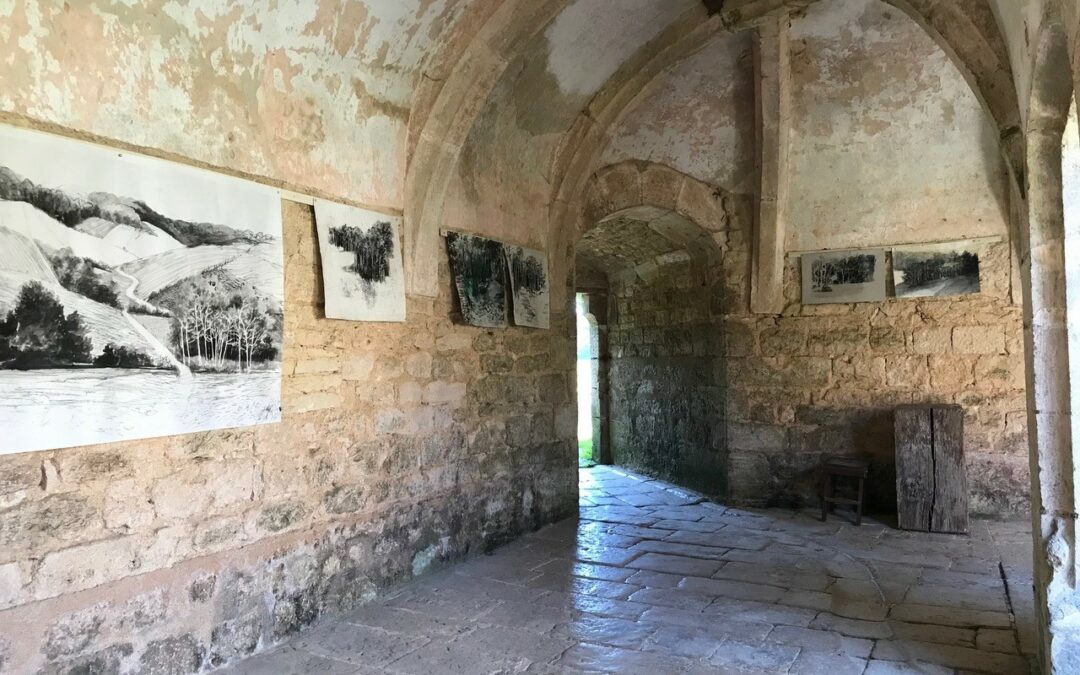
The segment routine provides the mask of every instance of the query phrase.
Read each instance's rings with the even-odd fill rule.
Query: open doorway
[[[597,325],[596,319],[589,313],[588,296],[584,293],[577,293],[576,298],[576,311],[577,359],[576,363],[577,381],[578,421],[577,430],[579,466],[590,467],[596,464],[597,433],[593,430],[599,414],[598,408],[599,388],[598,377],[599,363]]]

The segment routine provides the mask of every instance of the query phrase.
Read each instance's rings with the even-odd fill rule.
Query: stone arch
[[[571,238],[575,243],[585,231],[599,222],[630,209],[649,207],[676,214],[696,224],[710,239],[710,246],[723,250],[726,246],[726,232],[733,227],[740,227],[746,214],[740,207],[745,199],[664,165],[644,161],[630,160],[604,167],[592,174],[584,187],[582,207],[576,220],[576,227]]]
[[[728,491],[728,438],[725,419],[726,373],[725,290],[728,279],[724,269],[729,233],[739,219],[735,201],[721,190],[662,165],[631,161],[604,167],[589,178],[569,245],[574,268],[567,279],[579,289],[600,289],[589,294],[601,297],[607,334],[607,359],[601,363],[600,382],[606,383],[607,412],[605,453],[617,464],[671,480],[708,494],[726,498]],[[588,273],[586,284],[578,283],[587,262],[606,273],[606,283],[596,283],[597,276]]]
[[[1034,534],[1034,557],[1044,672],[1066,672],[1080,660],[1080,636],[1068,624],[1075,624],[1080,612],[1075,593],[1076,571],[1076,504],[1074,480],[1075,461],[1072,435],[1067,314],[1064,204],[1063,200],[1062,141],[1074,95],[1067,34],[1055,7],[1047,5],[1035,43],[1031,93],[1026,132],[1026,164],[1027,226],[1022,228],[1019,247],[1024,292],[1030,456]]]
[[[461,150],[477,118],[506,68],[535,35],[551,22],[571,0],[484,0],[475,7],[452,38],[444,44],[434,58],[416,95],[416,110],[410,123],[408,164],[406,170],[404,220],[407,289],[411,294],[437,296],[437,267],[434,263],[444,199]]]

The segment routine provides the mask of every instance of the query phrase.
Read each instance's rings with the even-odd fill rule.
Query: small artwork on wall
[[[802,254],[802,272],[803,304],[818,304],[872,302],[884,301],[886,297],[886,281],[885,256],[883,250],[854,250],[850,251],[831,251]]]
[[[326,318],[359,321],[403,322],[407,318],[403,267],[399,233],[401,219],[333,202],[316,200],[315,211],[324,284]]]
[[[446,236],[451,273],[454,279],[462,316],[466,324],[482,327],[502,327],[506,325],[506,261],[503,243],[493,240],[449,231]]]
[[[980,263],[978,245],[970,240],[938,244],[915,245],[893,248],[893,265],[896,297],[950,296],[980,293]]]
[[[546,329],[550,328],[550,295],[547,258],[544,252],[506,244],[505,249],[508,267],[513,311],[514,325]]]

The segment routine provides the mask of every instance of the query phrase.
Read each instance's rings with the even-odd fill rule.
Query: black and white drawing
[[[550,295],[547,258],[544,252],[511,245],[504,245],[508,267],[514,324],[522,326],[546,329],[550,328]]]
[[[951,296],[980,293],[980,264],[978,244],[968,241],[939,244],[916,245],[893,248],[893,263],[896,297]]]
[[[886,296],[886,275],[884,250],[866,250],[862,251],[833,251],[802,254],[802,271],[803,304],[817,304],[871,302],[885,301]]]
[[[365,321],[403,322],[406,318],[406,303],[400,235],[400,219],[337,203],[316,200],[315,210],[324,284],[326,318]]]
[[[280,366],[283,319],[283,280],[280,200],[274,190],[224,176],[31,131],[0,126],[0,430],[0,454],[86,445],[280,421]]]
[[[501,327],[506,325],[506,263],[503,243],[493,240],[449,231],[446,235],[451,272],[455,281],[462,317],[467,324],[484,327]]]

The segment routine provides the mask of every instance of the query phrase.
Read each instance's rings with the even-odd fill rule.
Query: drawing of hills
[[[101,192],[96,192],[85,195],[73,195],[59,189],[42,187],[23,177],[6,167],[0,165],[0,200],[12,202],[26,202],[69,228],[92,227],[87,221],[101,220],[116,225],[124,225],[140,231],[151,233],[157,228],[185,246],[192,247],[202,245],[225,245],[241,243],[254,244],[264,243],[269,239],[267,235],[234,229],[223,225],[208,223],[196,223],[169,218],[157,212],[141,201]]]
[[[194,222],[168,217],[141,200],[105,192],[82,193],[38,184],[0,164],[0,369],[16,361],[17,349],[31,349],[25,335],[19,338],[12,323],[21,298],[28,287],[61,306],[64,316],[90,344],[70,365],[126,359],[130,367],[160,367],[190,373],[187,363],[203,365],[204,351],[214,340],[204,325],[193,339],[178,327],[196,305],[205,313],[216,311],[222,320],[244,321],[244,336],[249,338],[242,355],[235,345],[216,350],[217,367],[224,369],[239,360],[240,366],[277,359],[280,351],[280,315],[283,307],[281,240],[270,235],[207,222]]]

